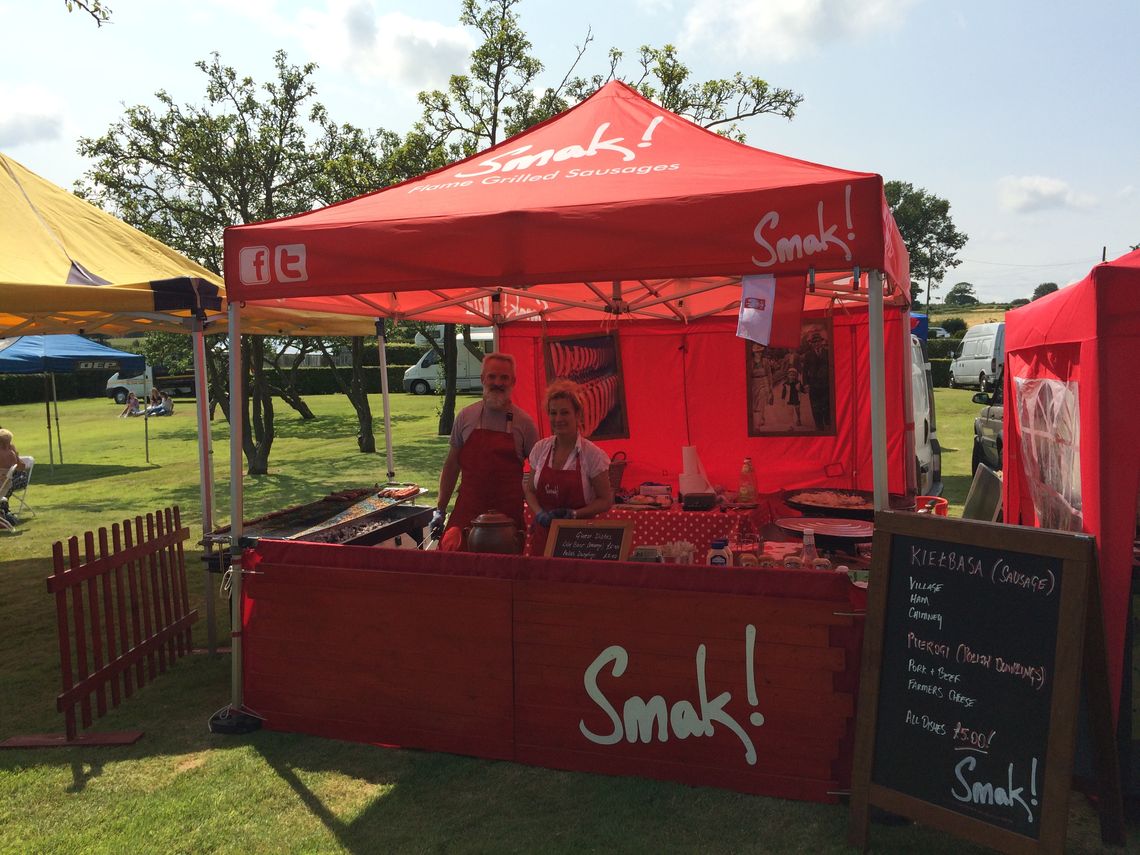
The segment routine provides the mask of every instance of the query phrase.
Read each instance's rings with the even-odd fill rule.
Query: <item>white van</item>
[[[165,374],[160,366],[157,370],[147,364],[143,374],[130,377],[123,377],[117,372],[108,379],[105,390],[106,396],[113,399],[118,404],[126,404],[129,393],[133,392],[141,400],[146,399],[155,387],[173,397],[195,397],[195,379],[193,374]]]
[[[914,415],[916,483],[919,495],[942,495],[941,450],[937,435],[933,388],[929,362],[926,357],[923,344],[918,337],[911,335],[911,348],[912,407]]]
[[[1004,322],[978,324],[969,328],[963,337],[961,347],[951,365],[949,383],[951,387],[972,386],[982,390],[988,390],[990,380],[996,376],[1004,360]]]
[[[430,391],[438,392],[443,388],[442,369],[442,358],[436,350],[430,349],[421,356],[417,363],[406,370],[403,379],[403,390],[419,395],[426,394]],[[482,388],[480,378],[482,361],[468,350],[461,337],[457,337],[457,365],[456,390],[460,392],[468,391],[481,392]],[[477,346],[481,349],[486,346],[481,341]]]

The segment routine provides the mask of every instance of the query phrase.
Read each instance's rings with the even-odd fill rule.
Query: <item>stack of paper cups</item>
[[[695,446],[684,446],[682,450],[682,472],[679,477],[679,492],[683,495],[691,493],[704,493],[711,492],[711,488]]]

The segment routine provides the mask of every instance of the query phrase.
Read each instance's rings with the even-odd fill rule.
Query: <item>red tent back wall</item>
[[[1041,378],[1077,382],[1080,413],[1080,471],[1084,530],[1097,538],[1102,595],[1114,711],[1119,711],[1121,683],[1140,477],[1140,446],[1135,439],[1140,396],[1140,373],[1134,368],[1140,340],[1140,252],[1134,252],[1115,261],[1097,266],[1084,280],[1007,314],[1004,428],[1004,502],[1007,522],[1036,526],[1038,522],[1025,473],[1021,428],[1016,407],[1016,378]]]
[[[834,436],[748,437],[746,362],[746,342],[735,335],[736,318],[712,318],[689,324],[633,321],[617,323],[623,383],[629,422],[629,438],[598,442],[608,452],[625,451],[630,459],[622,485],[629,487],[647,480],[676,484],[681,467],[681,447],[695,444],[712,483],[735,489],[743,457],[752,456],[761,492],[807,486],[872,489],[867,314],[858,311],[832,314],[836,431]],[[541,404],[546,385],[543,338],[601,334],[596,323],[513,323],[501,328],[500,348],[516,357],[519,375],[514,400],[538,419],[542,434],[549,434]],[[902,366],[902,337],[899,312],[887,311],[886,354],[889,490],[902,493],[905,489]]]

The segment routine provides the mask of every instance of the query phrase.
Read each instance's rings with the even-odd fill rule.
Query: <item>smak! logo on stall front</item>
[[[246,285],[263,285],[275,280],[280,283],[307,282],[307,252],[304,244],[288,244],[271,247],[265,246],[253,246],[242,248],[239,252],[238,264],[240,281]]]

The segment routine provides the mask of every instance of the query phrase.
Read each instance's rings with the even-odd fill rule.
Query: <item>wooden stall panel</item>
[[[516,757],[521,761],[569,769],[601,771],[731,787],[750,792],[800,799],[832,800],[855,708],[852,694],[836,690],[837,678],[854,665],[844,648],[829,645],[833,629],[851,626],[844,603],[535,580],[516,583],[515,606]]]
[[[466,578],[375,570],[306,568],[262,562],[245,584],[246,610],[244,671],[246,705],[266,718],[266,727],[343,739],[437,750],[501,759],[513,758],[511,583],[502,579]]]

